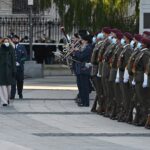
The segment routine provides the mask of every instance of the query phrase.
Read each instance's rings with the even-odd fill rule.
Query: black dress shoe
[[[78,97],[75,101],[75,103],[81,103],[81,99],[79,98]]]
[[[93,108],[92,107],[91,112],[95,112],[93,113],[97,112],[97,110]]]
[[[3,104],[4,108],[5,107],[9,104]]]
[[[89,107],[89,104],[87,103],[83,105],[86,107]]]
[[[21,95],[23,94],[19,95],[19,99],[23,99],[23,95]]]
[[[80,103],[78,103],[79,108],[80,107],[84,107],[84,104]]]

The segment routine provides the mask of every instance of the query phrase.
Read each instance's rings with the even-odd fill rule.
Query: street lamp
[[[28,5],[30,10],[29,17],[29,30],[30,28],[29,32],[29,36],[30,46],[29,45],[30,49],[30,61],[32,61],[33,54],[32,51],[33,35],[33,33],[32,26],[33,28],[32,17],[32,8],[34,4],[33,0],[28,0]]]

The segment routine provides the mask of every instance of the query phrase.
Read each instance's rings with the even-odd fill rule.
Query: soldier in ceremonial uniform
[[[112,85],[113,85],[111,81],[109,81],[110,69],[110,60],[117,46],[117,42],[116,33],[120,32],[119,31],[118,29],[112,29],[111,32],[111,42],[110,44],[106,49],[103,56],[102,67],[102,74],[103,86],[105,94],[106,99],[105,100],[105,105],[106,109],[105,110],[105,115],[103,116],[109,117],[110,115],[111,110],[113,101],[113,95],[111,91],[112,91],[113,87]]]
[[[16,63],[16,80],[14,84],[12,84],[11,91],[11,99],[15,99],[16,90],[16,86],[17,86],[18,94],[20,99],[23,99],[23,95],[22,93],[23,89],[24,77],[24,62],[27,58],[27,54],[26,50],[24,46],[20,44],[19,43],[20,38],[16,35],[15,35],[12,40],[13,40],[13,41],[15,45],[15,49]]]
[[[121,97],[120,92],[121,94],[120,89],[120,87],[118,83],[115,82],[117,71],[117,61],[120,54],[123,49],[123,46],[121,44],[121,39],[123,38],[123,34],[121,32],[117,32],[119,33],[116,33],[117,43],[116,49],[113,52],[112,56],[109,61],[110,66],[110,70],[109,81],[112,86],[110,93],[111,92],[112,101],[112,105],[111,108],[112,106],[110,117],[112,119],[117,119],[117,113],[119,112]]]
[[[129,81],[131,88],[132,86],[131,91],[132,89],[131,96],[131,100],[130,98],[131,102],[130,100],[129,110],[127,115],[126,122],[131,123],[132,123],[132,121],[135,116],[133,116],[133,110],[135,109],[133,109],[135,106],[137,102],[137,98],[135,92],[135,85],[134,76],[132,72],[132,70],[133,64],[135,60],[137,55],[139,54],[141,47],[141,41],[143,37],[141,37],[143,36],[139,34],[135,34],[133,40],[134,41],[131,41],[130,45],[133,50],[131,55],[128,61],[127,70],[128,70],[130,82]]]
[[[148,110],[148,114],[145,126],[145,128],[150,129],[150,58],[149,56],[149,61],[147,65],[147,69],[146,72],[148,76],[148,85],[147,90],[148,90],[147,94],[148,94],[147,98]]]
[[[92,63],[91,73],[92,81],[94,85],[96,91],[96,95],[95,100],[93,106],[91,110],[92,112],[96,112],[97,104],[99,97],[101,93],[101,83],[100,85],[101,81],[100,80],[101,78],[97,76],[98,70],[98,56],[99,50],[103,43],[104,35],[103,33],[98,33],[96,39],[96,43],[94,48],[93,51],[91,58],[91,65]]]
[[[130,46],[130,42],[132,41],[132,35],[130,33],[126,32],[125,34],[124,32],[124,37],[121,42],[122,44],[123,46],[124,44],[123,50],[120,55],[118,61],[118,67],[119,77],[119,81],[122,97],[121,102],[122,100],[121,105],[122,105],[121,107],[120,118],[119,116],[118,121],[125,121],[126,119],[127,114],[128,110],[128,107],[130,102],[131,90],[129,82],[129,76],[126,66],[127,68],[127,64],[130,56],[131,56],[132,50]]]
[[[111,43],[111,35],[110,37],[111,29],[108,27],[104,27],[102,30],[102,35],[103,33],[104,37],[103,43],[99,50],[98,57],[98,75],[97,75],[100,79],[99,78],[99,83],[101,88],[98,90],[100,90],[99,94],[98,98],[99,96],[98,100],[99,108],[98,106],[97,112],[100,114],[104,114],[106,108],[105,107],[105,103],[107,95],[106,94],[104,91],[104,89],[102,79],[102,70],[103,60],[103,56],[107,48]]]
[[[149,48],[150,44],[150,40],[146,38],[143,38],[141,42],[141,48],[140,52],[136,57],[132,70],[133,74],[134,74],[135,86],[135,91],[137,99],[136,110],[136,114],[135,119],[133,123],[138,126],[143,126],[145,125],[148,113],[149,94],[148,93],[148,80],[147,69],[147,65],[149,61],[150,56],[150,52]]]

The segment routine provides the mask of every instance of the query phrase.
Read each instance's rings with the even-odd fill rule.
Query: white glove
[[[85,67],[88,68],[92,67],[92,64],[90,63],[85,63]]]
[[[98,69],[97,77],[101,77],[100,72],[99,74],[99,70]]]
[[[144,75],[144,79],[142,87],[143,85],[143,89],[144,88],[148,87],[148,76],[145,72]]]
[[[132,81],[132,85],[135,86],[136,84],[135,80],[133,79]]]
[[[123,78],[124,78],[123,82],[126,83],[129,81],[129,74],[127,69],[125,68],[124,74]]]
[[[61,57],[62,56],[61,52],[57,51],[53,53],[55,54],[54,55],[58,57]]]
[[[115,83],[119,83],[119,68],[118,68],[116,76]]]
[[[16,61],[16,66],[20,66],[21,65],[17,62]]]

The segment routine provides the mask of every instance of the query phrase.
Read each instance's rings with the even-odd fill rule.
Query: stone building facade
[[[0,0],[0,15],[11,15],[12,13],[12,0]]]

